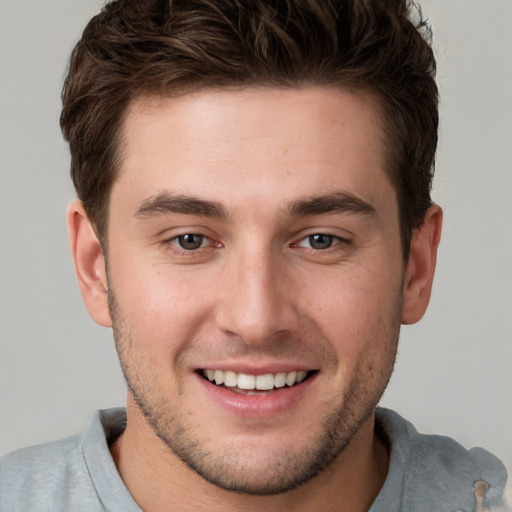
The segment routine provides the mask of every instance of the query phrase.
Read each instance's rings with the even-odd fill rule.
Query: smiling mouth
[[[306,371],[302,370],[298,371],[272,373],[260,375],[256,375],[209,369],[205,369],[200,371],[201,376],[216,386],[223,387],[232,391],[244,394],[258,394],[272,392],[282,388],[292,387],[297,385],[311,377],[317,370]]]

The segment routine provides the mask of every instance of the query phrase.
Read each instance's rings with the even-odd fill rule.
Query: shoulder
[[[391,447],[390,468],[388,478],[393,481],[394,487],[400,486],[400,497],[403,510],[421,510],[426,504],[437,505],[440,510],[453,510],[474,511],[476,506],[495,507],[501,505],[507,478],[506,470],[500,460],[482,448],[473,448],[468,450],[450,437],[435,435],[425,435],[418,432],[413,425],[394,412],[384,409],[378,409],[376,415],[377,424],[389,441]]]
[[[85,476],[87,472],[81,448],[81,435],[76,435],[66,439],[33,447],[24,448],[8,454],[0,459],[0,510],[49,510],[59,501],[59,497],[67,487],[70,482],[80,482],[80,486],[87,486],[88,480]]]
[[[76,458],[76,454],[79,453],[81,443],[79,434],[54,442],[19,449],[0,458],[0,488],[4,488],[6,484],[29,479],[37,479],[39,475],[58,473],[73,465]]]
[[[112,414],[107,411],[98,411],[84,432],[58,441],[17,450],[0,458],[0,511],[35,511],[80,510],[86,512],[104,511],[92,473],[99,473],[98,480],[115,479],[110,477],[115,468],[109,454],[105,425],[112,421]]]

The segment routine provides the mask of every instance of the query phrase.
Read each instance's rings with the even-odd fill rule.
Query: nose
[[[251,251],[247,250],[231,256],[222,273],[221,279],[222,283],[216,313],[217,326],[226,333],[234,335],[247,345],[262,346],[296,330],[298,325],[298,316],[292,284],[286,264],[268,250]]]

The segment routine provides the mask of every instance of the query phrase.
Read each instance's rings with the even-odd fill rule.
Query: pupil
[[[310,245],[315,249],[326,249],[332,246],[333,238],[331,235],[321,234],[316,234],[309,237]]]
[[[190,250],[196,249],[200,248],[203,240],[203,235],[187,234],[185,235],[181,235],[178,240],[179,240],[179,244],[183,249]]]

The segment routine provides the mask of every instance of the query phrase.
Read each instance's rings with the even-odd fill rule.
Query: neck
[[[129,403],[127,410],[128,418],[126,431],[111,446],[112,457],[125,484],[140,508],[149,512],[167,511],[171,509],[190,510],[208,510],[212,512],[258,512],[263,509],[269,512],[287,511],[302,512],[308,511],[329,512],[342,508],[346,512],[359,512],[368,511],[386,479],[389,459],[387,447],[374,435],[374,419],[373,415],[365,422],[350,444],[328,468],[299,488],[282,494],[267,496],[253,496],[226,491],[207,482],[176,457],[153,432],[135,405]]]

